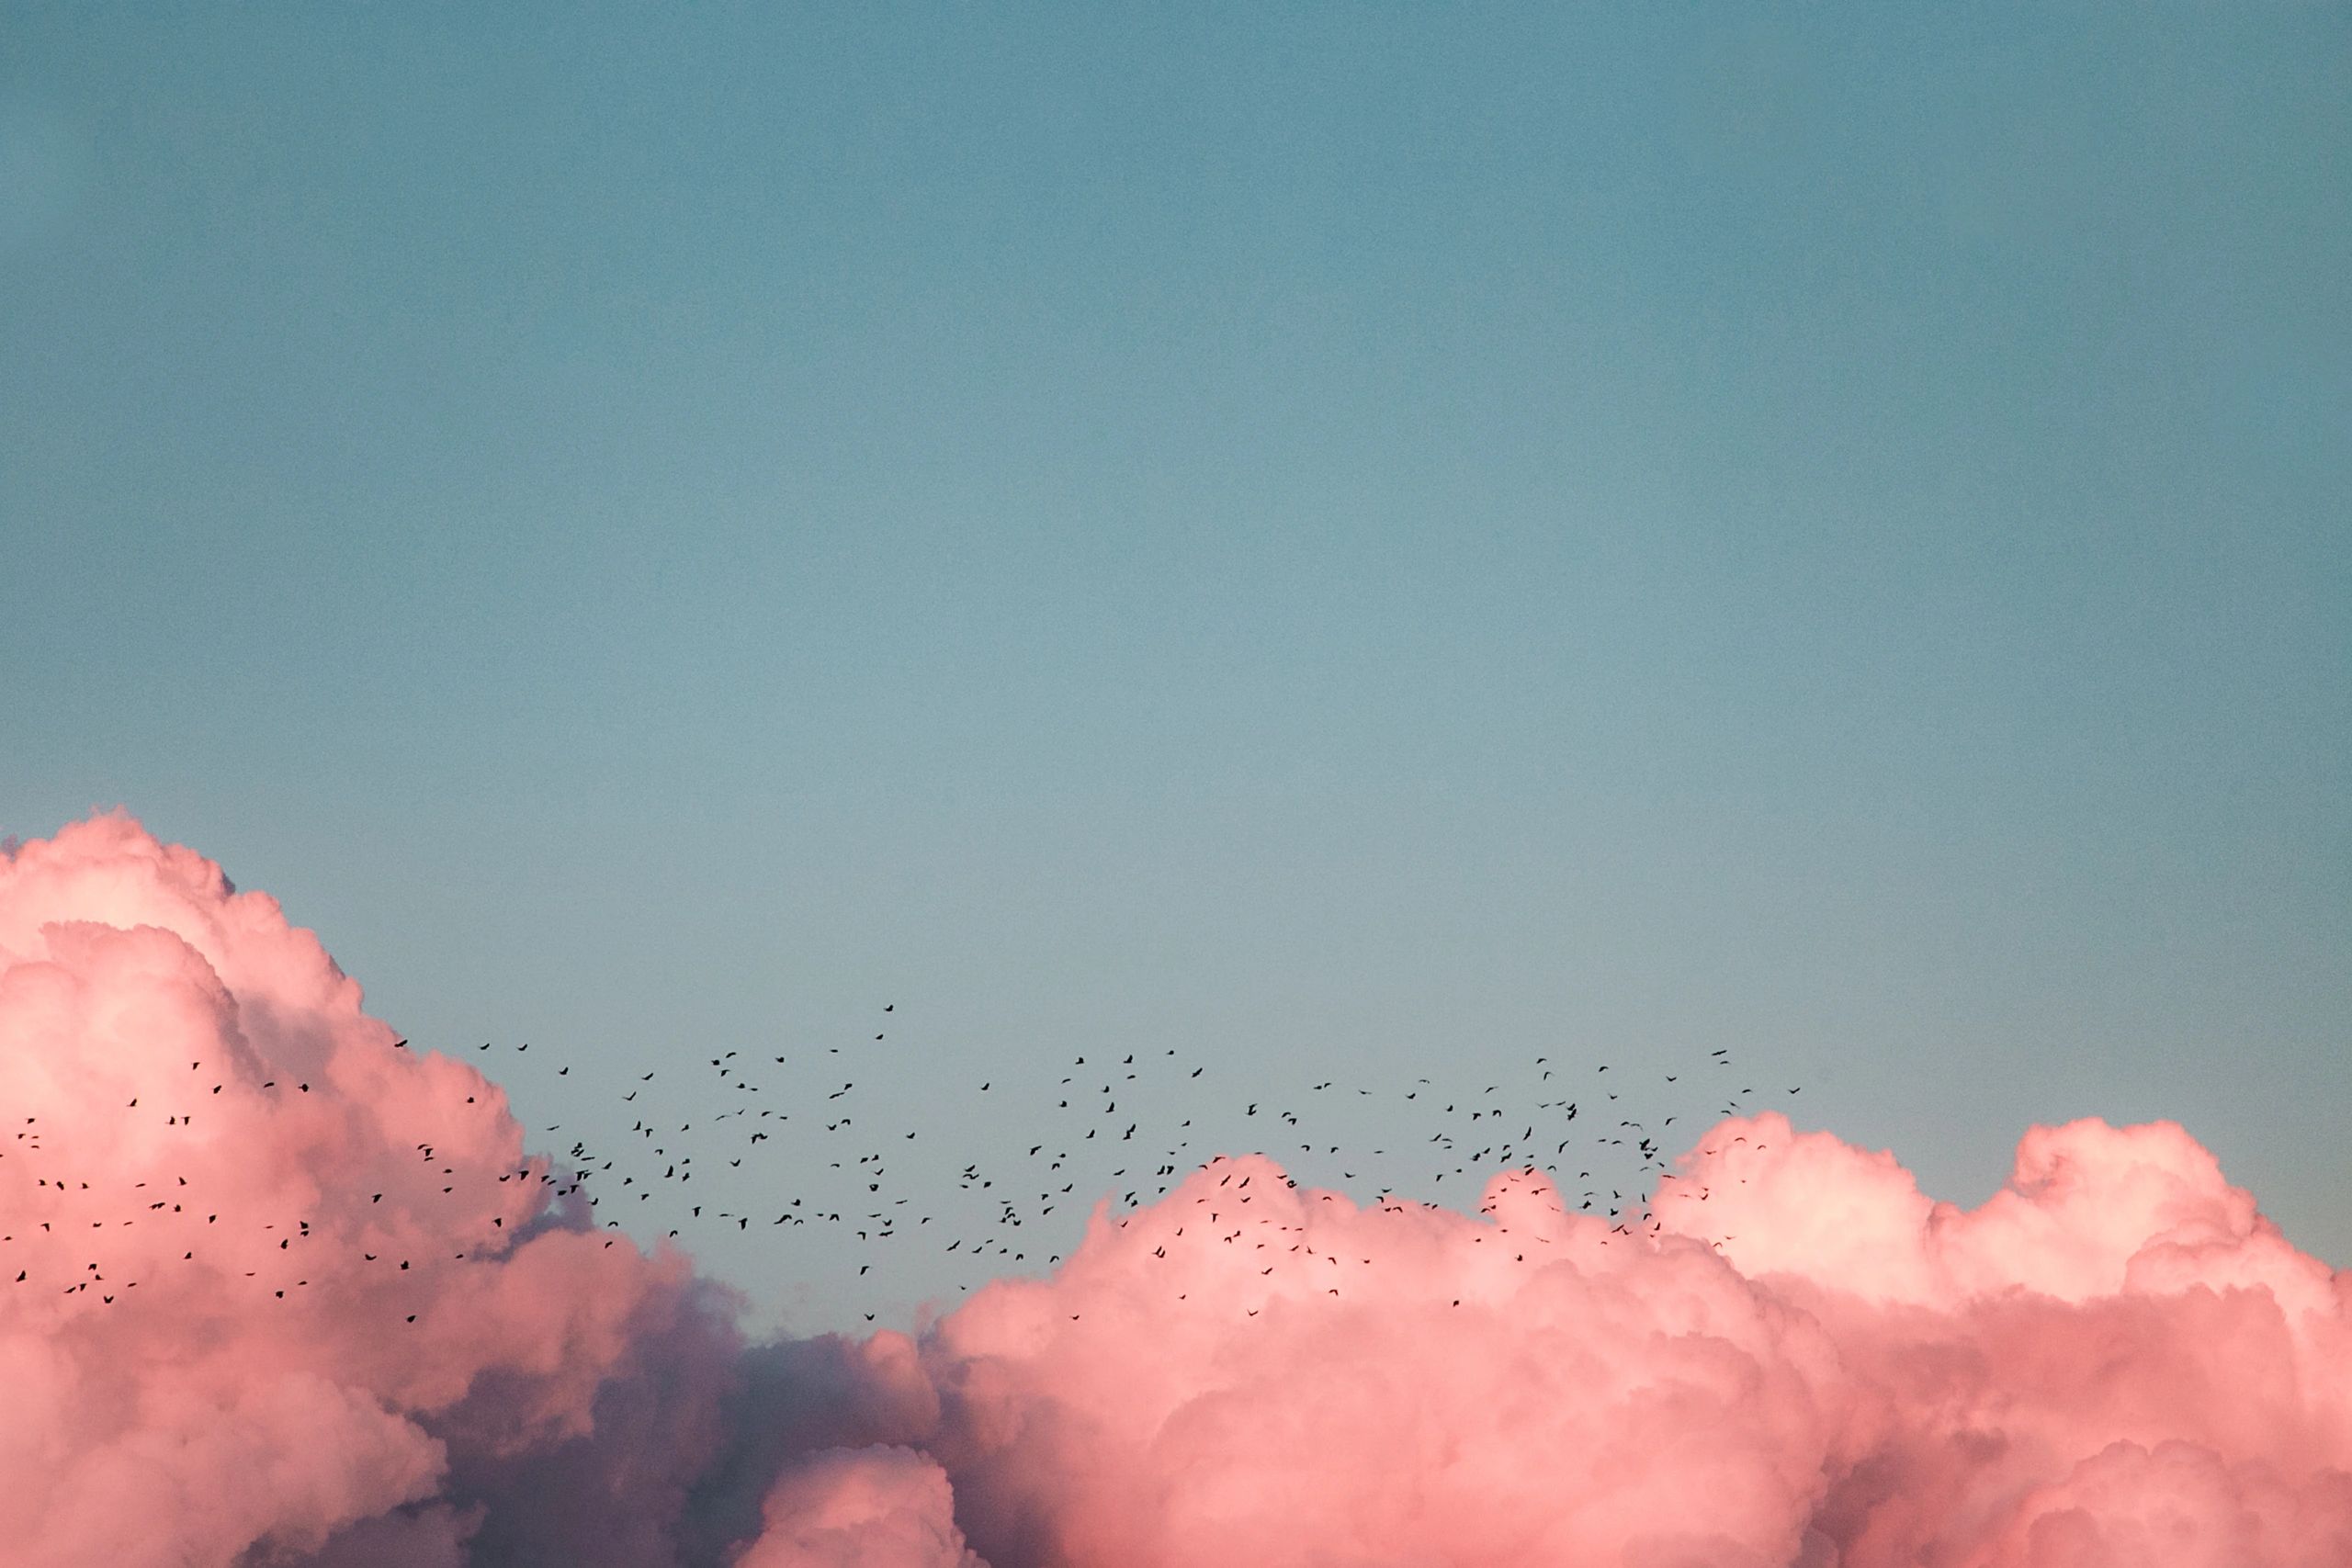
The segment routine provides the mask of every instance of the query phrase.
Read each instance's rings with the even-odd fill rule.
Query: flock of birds
[[[1650,1179],[1671,1179],[1664,1138],[1702,1094],[1707,1114],[1740,1115],[1760,1109],[1755,1084],[1739,1084],[1728,1047],[1671,1073],[1657,1064],[1597,1064],[1576,1088],[1565,1062],[1538,1055],[1511,1079],[1462,1086],[1430,1077],[1351,1084],[1330,1077],[1280,1095],[1218,1095],[1220,1072],[1175,1052],[1080,1054],[1023,1084],[1006,1073],[972,1073],[971,1100],[952,1105],[940,1097],[942,1063],[890,1045],[895,1004],[884,1004],[872,1039],[788,1055],[729,1051],[662,1064],[603,1085],[541,1053],[531,1095],[571,1109],[537,1132],[568,1135],[560,1156],[533,1156],[494,1178],[448,1162],[447,1134],[417,1139],[405,1178],[365,1177],[367,1202],[348,1192],[336,1240],[360,1248],[359,1265],[394,1278],[464,1262],[468,1254],[400,1256],[399,1225],[364,1223],[396,1187],[390,1216],[434,1202],[484,1202],[493,1236],[545,1208],[601,1231],[662,1234],[703,1247],[798,1226],[829,1231],[847,1297],[866,1324],[902,1292],[887,1286],[896,1277],[932,1295],[944,1279],[960,1292],[1001,1274],[1051,1267],[1099,1201],[1122,1215],[1158,1200],[1193,1170],[1243,1150],[1375,1189],[1383,1212],[1405,1213],[1403,1191],[1477,1189],[1498,1171],[1544,1172],[1564,1198],[1628,1237],[1659,1226],[1647,1203]],[[23,1233],[0,1235],[0,1279],[16,1249],[15,1286],[119,1302],[140,1281],[119,1275],[124,1260],[153,1255],[119,1233],[138,1224],[179,1226],[183,1262],[224,1243],[237,1270],[280,1301],[310,1289],[305,1255],[327,1232],[300,1213],[226,1213],[182,1175],[96,1188],[28,1115],[0,1155],[0,1176],[32,1181],[9,1207]],[[187,1100],[207,1100],[199,1059],[187,1084],[133,1095],[122,1114],[161,1116],[165,1137],[195,1125]],[[469,1092],[448,1115],[500,1114],[497,1100]],[[1687,1107],[1650,1124],[1651,1100],[1670,1095]],[[267,1080],[254,1094],[308,1094],[311,1085]],[[502,1066],[526,1076],[526,1043]],[[967,1158],[993,1127],[999,1148]],[[515,1189],[552,1188],[552,1206]]]

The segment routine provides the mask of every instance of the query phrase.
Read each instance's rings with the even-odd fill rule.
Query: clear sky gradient
[[[2183,1121],[2308,1248],[2352,1263],[2352,15],[2340,6],[1624,7],[0,7],[0,830],[31,836],[114,803],[282,897],[422,1045],[529,1039],[610,1077],[639,1059],[847,1043],[891,1000],[899,1066],[977,1139],[1019,1141],[1027,1111],[964,1097],[963,1075],[1172,1046],[1238,1084],[1698,1055],[1722,1045],[1805,1092],[1798,1120],[1897,1151],[1940,1197],[1981,1200],[2025,1125],[2083,1115]],[[715,1266],[772,1300],[825,1259],[745,1245]],[[554,1089],[512,1078],[534,1123]]]

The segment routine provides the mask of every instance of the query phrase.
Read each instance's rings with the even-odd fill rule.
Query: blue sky
[[[420,1043],[532,1039],[608,1067],[718,1042],[836,1042],[893,999],[909,1096],[1017,1142],[1025,1111],[952,1109],[956,1075],[1104,1049],[1195,1052],[1238,1084],[1568,1058],[1678,1060],[1724,1044],[1806,1091],[1804,1122],[1895,1151],[1941,1196],[1981,1199],[2024,1125],[2085,1114],[2183,1120],[2308,1247],[2352,1260],[2340,1115],[2352,1098],[2352,25],[2342,6],[1275,8],[105,8],[24,5],[0,26],[0,830],[29,835],[115,803],[281,897]],[[717,1266],[763,1296],[801,1290],[825,1259],[740,1248]]]

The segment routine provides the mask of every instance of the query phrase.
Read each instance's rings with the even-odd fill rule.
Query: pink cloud
[[[1082,1245],[1050,1277],[993,1282],[921,1335],[744,1344],[684,1257],[613,1243],[525,1144],[499,1090],[463,1062],[399,1048],[315,939],[207,862],[117,817],[96,818],[0,858],[0,1560],[46,1564],[629,1564],[633,1568],[1318,1568],[1575,1563],[1690,1568],[2315,1568],[2352,1562],[2352,1296],[2345,1279],[2290,1246],[2181,1126],[2076,1122],[2027,1133],[2007,1187],[1973,1211],[1930,1200],[1897,1160],[1767,1114],[1710,1128],[1656,1194],[1654,1222],[1616,1225],[1569,1208],[1540,1174],[1497,1176],[1476,1215],[1297,1188],[1262,1156],[1216,1160],[1141,1211],[1097,1211]]]
[[[1124,1222],[1100,1214],[1084,1247],[1050,1280],[995,1283],[940,1325],[925,1352],[949,1414],[935,1439],[978,1550],[1016,1542],[1019,1561],[1088,1565],[1555,1562],[1919,1564],[2299,1563],[2334,1559],[2352,1451],[2344,1290],[2321,1264],[2295,1253],[2181,1128],[2076,1123],[2030,1134],[2009,1187],[1973,1213],[1928,1201],[1896,1162],[1764,1115],[1711,1130],[1659,1200],[1657,1227],[1629,1234],[1566,1208],[1539,1175],[1496,1178],[1479,1217],[1294,1189],[1266,1160],[1223,1161]]]
[[[780,1480],[764,1502],[764,1533],[740,1559],[736,1568],[985,1568],[967,1549],[953,1517],[953,1495],[947,1476],[934,1462],[905,1448],[877,1447],[859,1450],[831,1450]]]
[[[13,1416],[0,1430],[0,1534],[23,1563],[229,1562],[253,1544],[315,1548],[346,1527],[435,1494],[449,1456],[421,1418],[449,1409],[493,1374],[506,1390],[495,1441],[520,1446],[582,1432],[597,1386],[617,1371],[646,1320],[674,1311],[686,1266],[548,1224],[553,1198],[496,1089],[461,1063],[395,1048],[393,1032],[361,1011],[359,988],[265,895],[232,892],[218,867],[115,815],[78,824],[0,863],[0,1097],[11,1124],[0,1132],[1,1364]]]

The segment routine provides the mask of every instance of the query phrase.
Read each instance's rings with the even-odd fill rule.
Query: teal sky
[[[30,836],[115,803],[283,898],[420,1043],[530,1039],[594,1064],[846,1041],[890,999],[904,1076],[976,1138],[1017,1142],[1026,1111],[965,1105],[960,1076],[1101,1050],[1184,1051],[1238,1084],[1736,1052],[1805,1091],[1800,1121],[1896,1151],[1939,1196],[1981,1200],[2026,1124],[2085,1115],[2182,1120],[2306,1247],[2352,1263],[2352,16],[2343,6],[1383,7],[0,7],[0,830]],[[745,1245],[713,1265],[772,1300],[826,1260]]]

